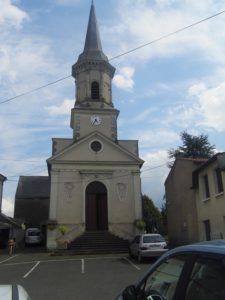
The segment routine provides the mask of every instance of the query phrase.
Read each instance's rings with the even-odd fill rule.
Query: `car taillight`
[[[148,248],[146,247],[140,247],[140,250],[148,250]]]

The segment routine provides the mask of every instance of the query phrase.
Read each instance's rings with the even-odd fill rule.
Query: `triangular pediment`
[[[144,161],[120,145],[103,135],[98,132],[95,132],[78,141],[61,151],[47,160],[49,164],[56,163],[97,163],[95,164],[104,163],[108,163],[112,164],[116,163],[129,164],[137,164],[141,166],[144,162]],[[96,148],[93,146],[101,147],[100,151],[96,151]],[[97,145],[94,145],[93,142],[97,142]]]

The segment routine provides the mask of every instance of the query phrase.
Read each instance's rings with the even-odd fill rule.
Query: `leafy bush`
[[[68,231],[68,228],[64,225],[60,224],[58,227],[58,231],[63,235]]]
[[[145,221],[141,219],[137,219],[136,221],[135,219],[134,225],[135,225],[137,229],[141,230],[145,230],[146,226],[146,225]]]

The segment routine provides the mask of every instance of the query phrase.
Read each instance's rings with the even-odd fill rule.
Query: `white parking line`
[[[140,270],[142,269],[136,265],[130,260],[126,257],[123,257],[123,259],[130,263],[135,269]]]
[[[102,260],[121,259],[125,260],[136,269],[138,270],[142,270],[138,266],[133,263],[132,262],[132,261],[125,257],[121,256],[105,256],[101,257],[95,256],[88,256],[84,258],[76,257],[78,258],[55,259],[49,259],[38,261],[30,261],[6,263],[2,264],[1,267],[11,266],[22,265],[31,264],[35,264],[35,266],[36,268],[39,263],[44,263],[59,262],[80,261],[81,261],[81,273],[84,274],[85,272],[85,260]],[[14,257],[19,256],[17,255],[14,256],[9,258],[1,262],[0,263],[6,262]]]
[[[84,259],[81,259],[81,273],[84,274],[85,272]]]
[[[10,266],[22,265],[29,264],[33,264],[37,262],[38,261],[26,261],[28,262],[23,262],[9,263],[2,264],[1,267]]]
[[[103,257],[99,256],[88,256],[84,258],[87,260],[103,260],[112,259],[116,259],[120,258],[118,259],[124,258],[119,255],[117,256],[101,256]]]
[[[0,261],[0,264],[12,259],[18,256],[19,254],[12,256],[2,261]]]
[[[38,261],[34,266],[34,267],[30,269],[30,271],[26,273],[23,277],[24,278],[28,277],[40,263],[40,261]]]

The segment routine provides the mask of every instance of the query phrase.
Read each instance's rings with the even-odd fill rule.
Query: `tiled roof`
[[[20,176],[17,188],[16,194],[16,198],[49,198],[50,192],[50,180],[48,176]]]
[[[4,227],[4,226],[8,227],[6,226],[11,225],[15,227],[22,228],[23,224],[24,223],[20,220],[7,216],[4,214],[0,212],[0,225]]]

